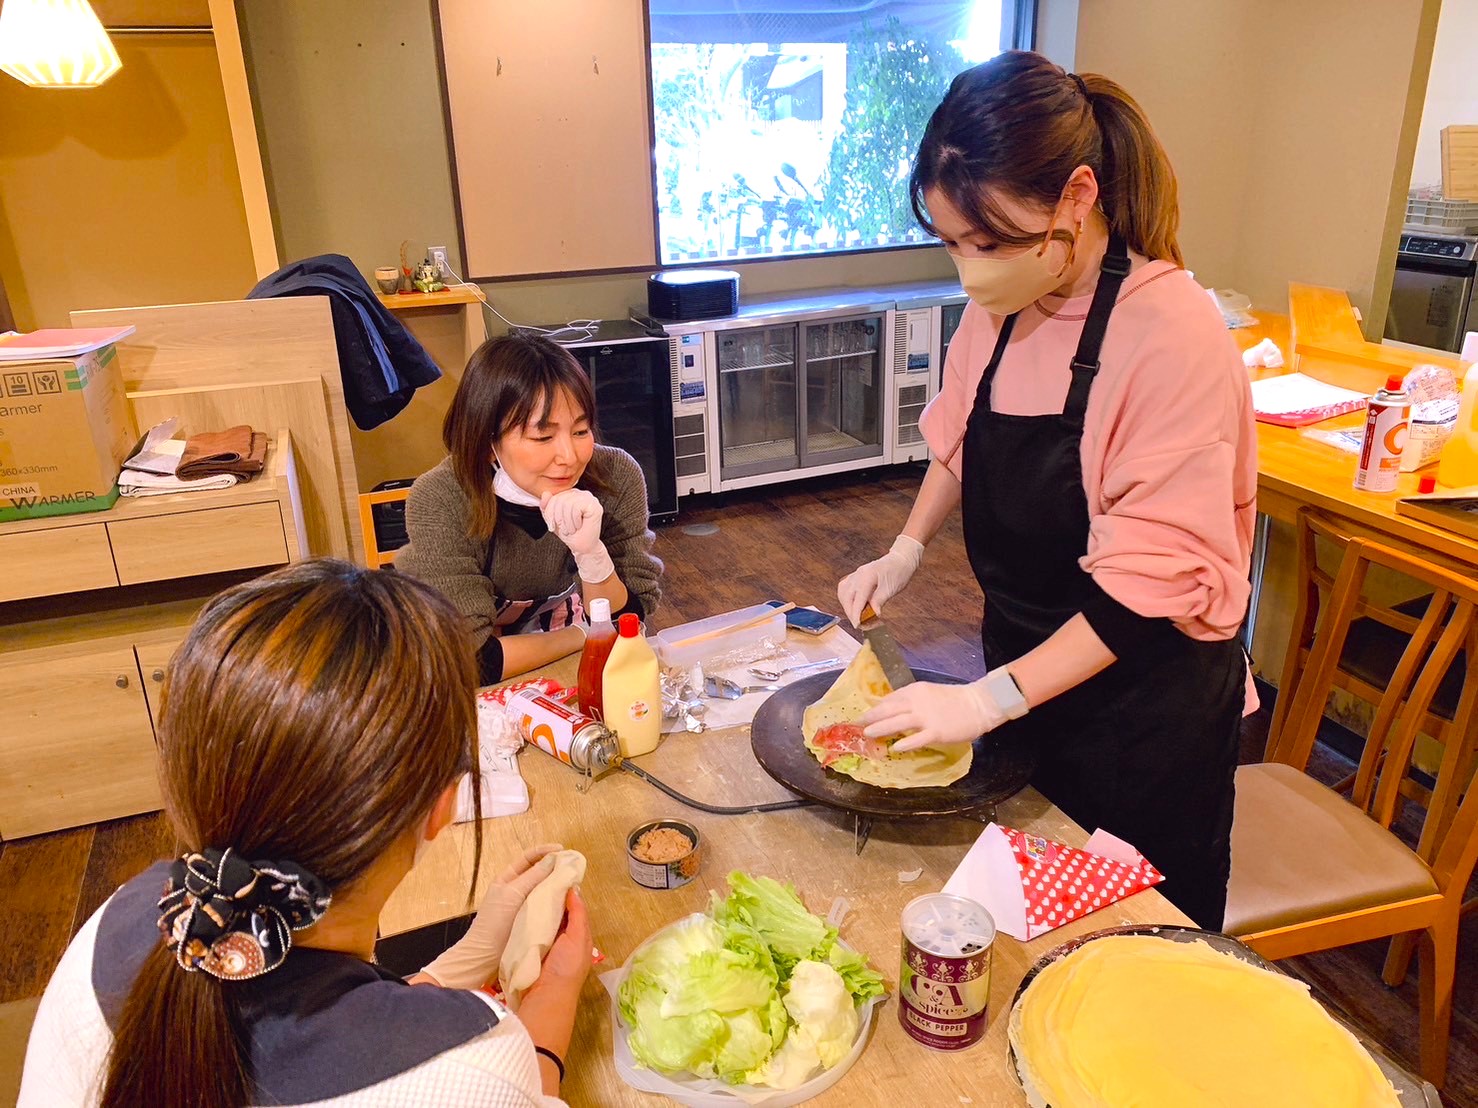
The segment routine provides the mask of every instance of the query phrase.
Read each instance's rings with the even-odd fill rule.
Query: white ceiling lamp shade
[[[0,70],[29,86],[66,89],[95,88],[117,73],[122,65],[112,42],[87,0],[4,0],[0,10]]]

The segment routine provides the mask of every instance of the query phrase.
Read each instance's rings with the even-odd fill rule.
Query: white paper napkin
[[[518,766],[516,755],[524,741],[501,704],[480,696],[477,702],[479,745],[479,766],[482,814],[485,819],[522,813],[529,808],[529,793]],[[474,817],[472,798],[472,774],[464,776],[459,786],[455,822],[470,822]]]

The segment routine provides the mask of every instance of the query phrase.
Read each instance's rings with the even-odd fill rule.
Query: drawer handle
[[[162,682],[164,678],[164,670],[160,668],[153,669],[152,678],[155,682]]]
[[[126,675],[119,675],[114,682],[116,686],[121,689],[126,689],[129,683]]]

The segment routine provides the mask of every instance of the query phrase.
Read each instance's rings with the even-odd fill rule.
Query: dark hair
[[[564,391],[596,432],[595,398],[588,374],[567,348],[543,336],[510,334],[485,341],[472,355],[444,420],[442,433],[456,479],[471,503],[469,530],[472,538],[488,538],[495,528],[497,513],[489,453],[496,440],[511,430],[547,420],[559,392]],[[583,487],[605,488],[595,457],[578,483]]]
[[[1098,74],[1072,75],[1036,52],[1009,51],[959,74],[930,120],[912,169],[910,188],[913,211],[921,226],[935,234],[924,204],[924,191],[936,187],[976,228],[1002,243],[1022,245],[1041,240],[1016,226],[984,191],[993,186],[1021,200],[1053,207],[1060,199],[1065,183],[1079,164],[1091,167],[1099,183],[1099,204],[1112,230],[1120,234],[1131,249],[1150,258],[1184,264],[1177,238],[1179,219],[1176,179],[1167,155],[1138,104],[1119,84]]]
[[[190,849],[231,848],[241,857],[297,863],[336,892],[349,888],[432,807],[443,790],[477,765],[475,656],[461,615],[438,592],[404,575],[366,570],[327,558],[300,563],[228,589],[207,603],[166,670],[158,728],[160,775],[167,810],[180,840]],[[254,1085],[233,982],[182,969],[162,941],[146,958],[125,999],[109,1059],[101,1103],[106,1108],[137,1104],[237,1108],[254,1095]],[[479,805],[474,824],[474,888],[482,847]]]

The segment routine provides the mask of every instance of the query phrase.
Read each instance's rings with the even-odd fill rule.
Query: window
[[[1011,46],[1030,46],[1031,0],[649,0],[658,236],[663,264],[899,246],[924,242],[909,208],[906,176],[927,121],[956,73]]]

